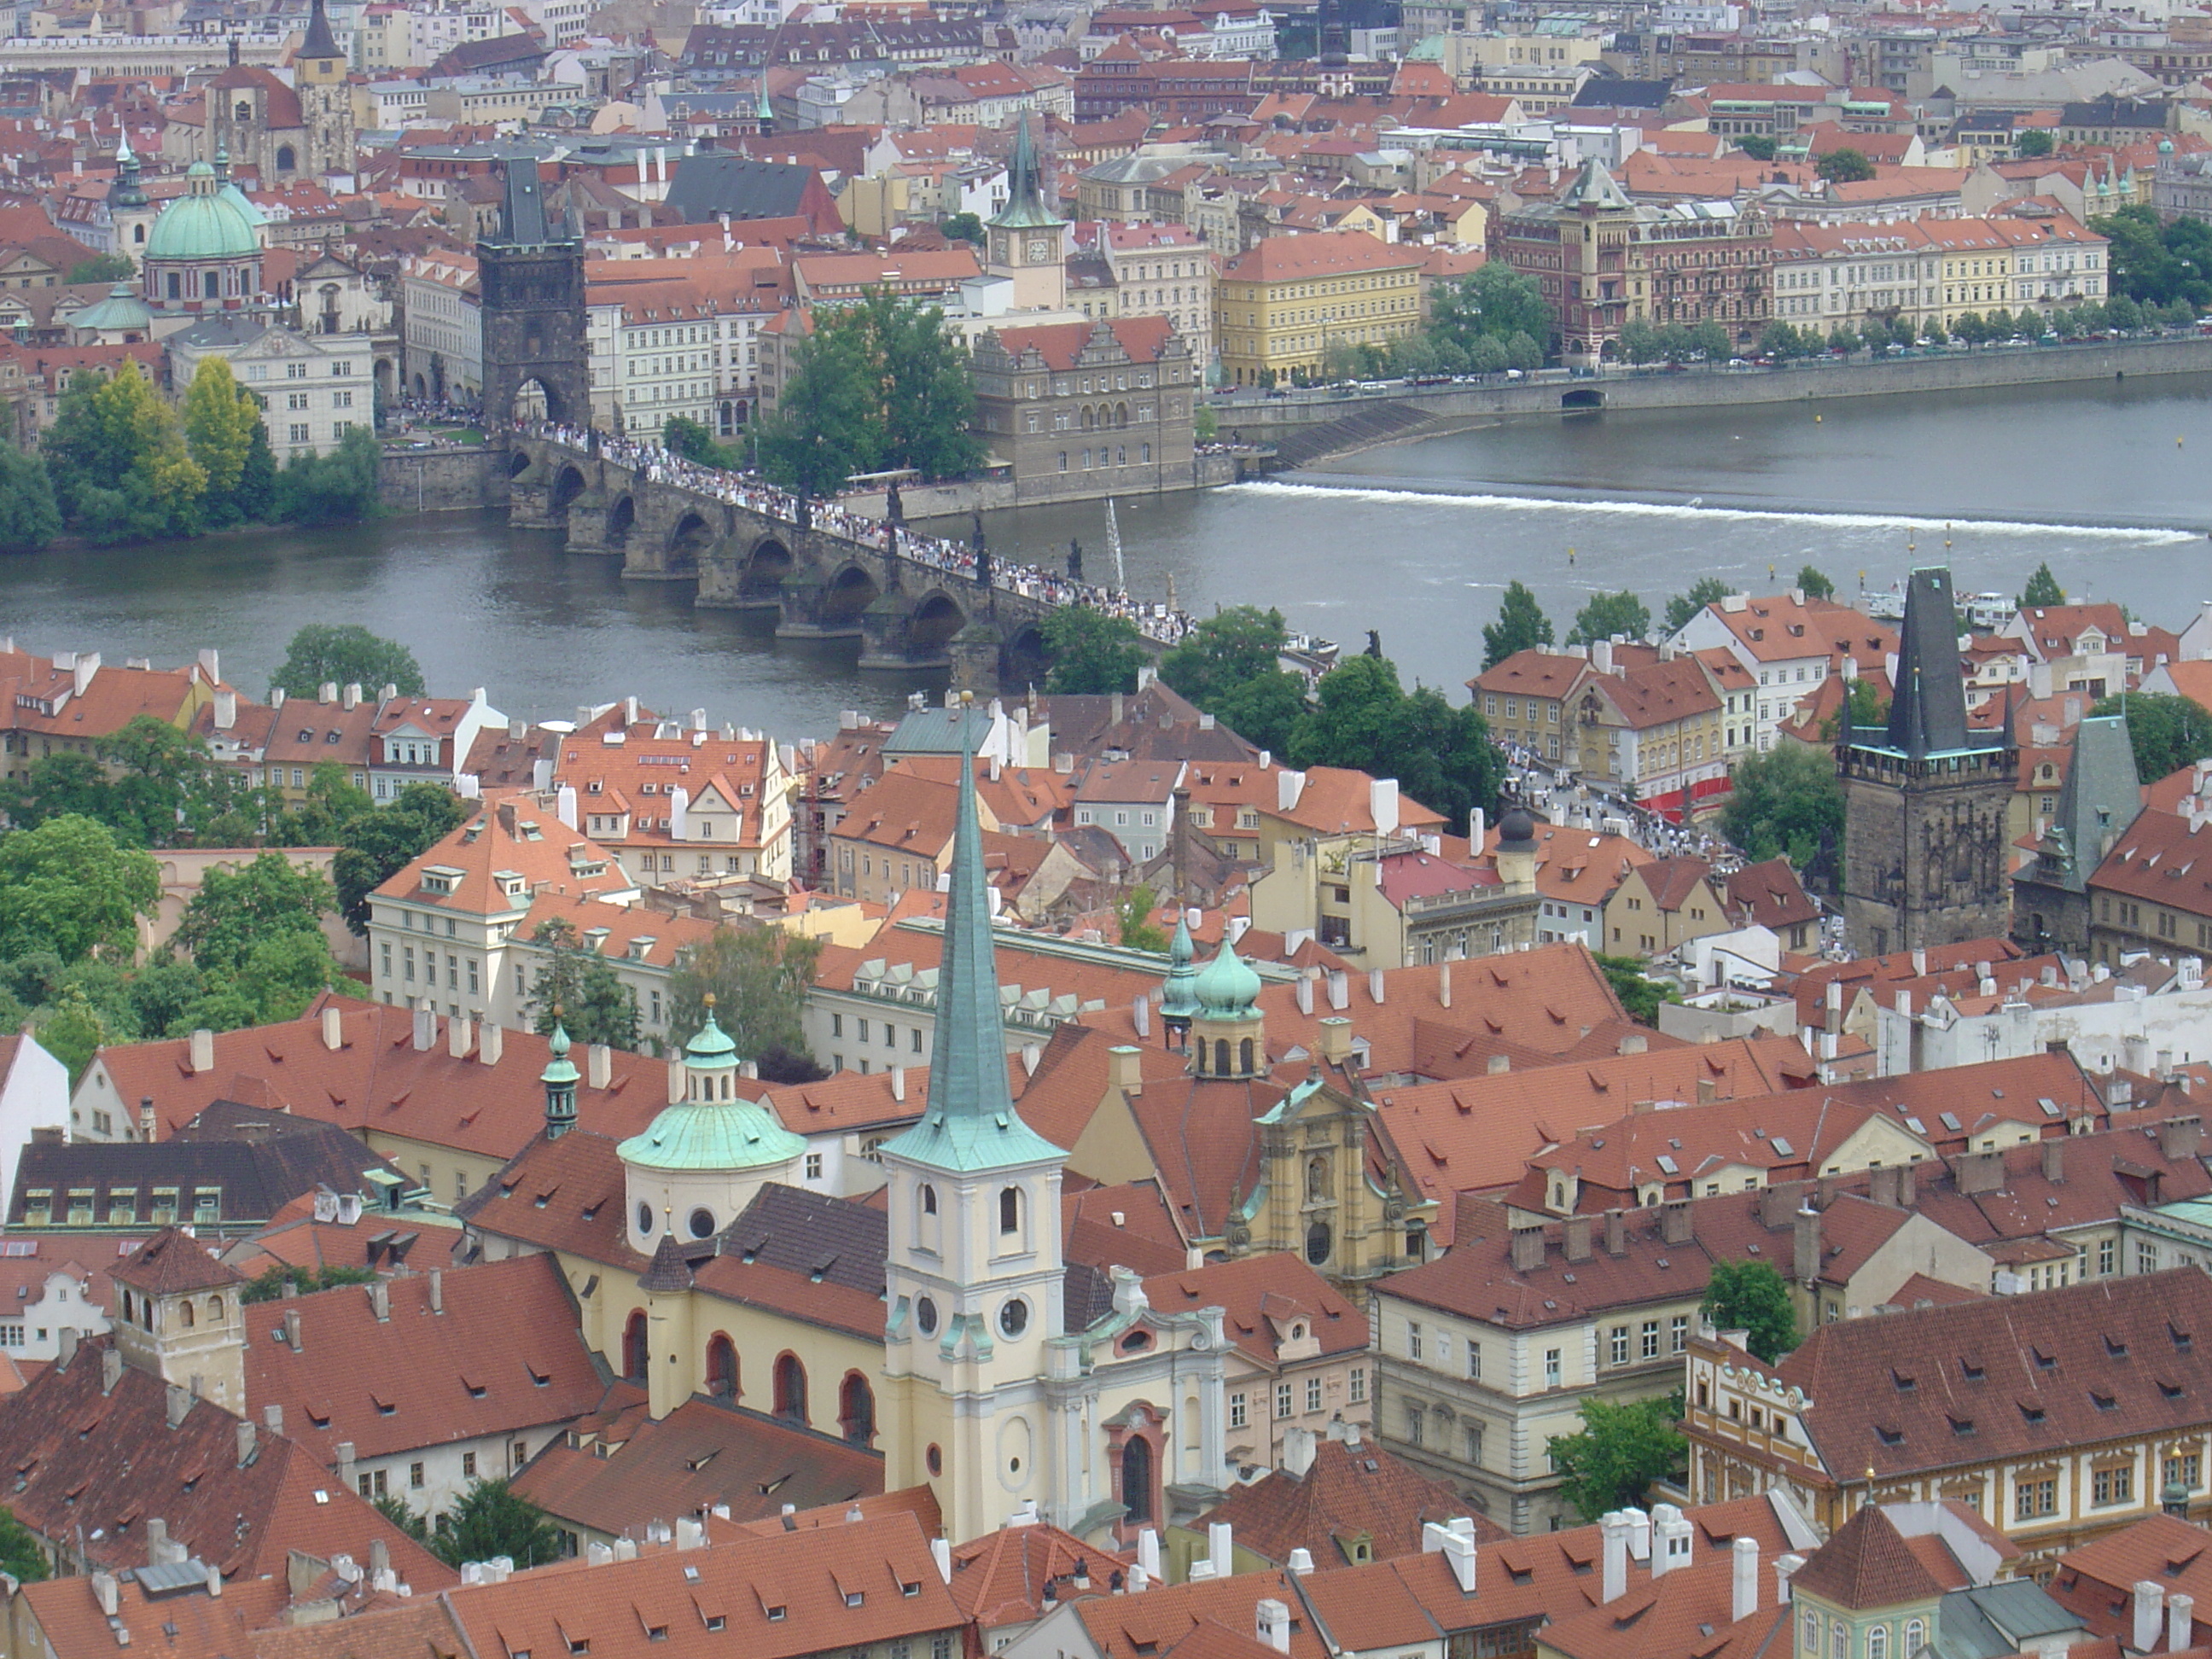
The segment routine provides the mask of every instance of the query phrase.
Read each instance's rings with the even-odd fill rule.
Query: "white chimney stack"
[[[1601,1545],[1601,1603],[1609,1604],[1621,1597],[1626,1590],[1630,1522],[1626,1515],[1620,1510],[1604,1514],[1600,1522]]]
[[[340,1009],[333,1004],[324,1007],[320,1012],[320,1024],[322,1038],[326,1050],[337,1052],[343,1047],[342,1017]]]
[[[2163,1590],[2154,1581],[2142,1580],[2133,1585],[2132,1628],[2130,1647],[2137,1653],[2148,1654],[2156,1647],[2160,1631],[2163,1606]]]
[[[1731,1618],[1735,1623],[1749,1618],[1759,1610],[1759,1549],[1756,1538],[1738,1535],[1732,1544],[1732,1588]]]
[[[2167,1645],[2171,1651],[2178,1653],[2193,1646],[2193,1596],[2176,1591],[2167,1596],[2168,1632]]]
[[[1287,1655],[1291,1650],[1290,1614],[1287,1606],[1279,1599],[1262,1598],[1255,1605],[1256,1633],[1260,1642],[1277,1652]]]

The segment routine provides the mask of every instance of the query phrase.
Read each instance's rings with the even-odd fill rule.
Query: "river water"
[[[2142,618],[2179,627],[2212,589],[2212,376],[2118,385],[1977,392],[1749,410],[1614,413],[1513,422],[1346,458],[1287,480],[1117,504],[1128,588],[1163,599],[1172,574],[1177,601],[1195,612],[1243,601],[1280,607],[1290,624],[1358,647],[1373,628],[1407,679],[1455,688],[1480,668],[1481,634],[1508,580],[1528,581],[1563,634],[1590,591],[1632,587],[1658,612],[1668,596],[1708,574],[1754,588],[1787,581],[1809,560],[1835,580],[1840,596],[1892,585],[1914,563],[1949,559],[1960,592],[2014,592],[2046,560],[2070,594],[2120,600]],[[28,647],[180,660],[212,645],[233,681],[258,694],[295,628],[309,621],[355,622],[410,644],[441,694],[482,685],[508,715],[573,718],[576,705],[632,693],[661,710],[691,710],[792,738],[832,730],[841,709],[895,710],[909,690],[942,687],[855,668],[855,642],[779,643],[768,620],[691,609],[688,586],[623,582],[616,561],[563,553],[556,535],[510,531],[494,516],[440,514],[304,537],[262,533],[150,549],[58,552],[0,562],[0,629]],[[1091,580],[1112,579],[1103,503],[987,514],[994,553],[1057,565],[1079,537]]]

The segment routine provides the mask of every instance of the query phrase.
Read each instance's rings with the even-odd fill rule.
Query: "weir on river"
[[[1081,605],[1130,620],[1155,656],[1181,636],[1189,623],[1183,615],[1066,575],[993,558],[981,532],[965,546],[823,501],[808,501],[742,475],[700,465],[655,446],[544,424],[507,437],[509,522],[520,528],[562,530],[569,550],[621,557],[625,579],[696,582],[696,606],[775,612],[780,639],[859,638],[861,668],[949,670],[954,687],[988,694],[1043,683],[1047,665],[1044,623],[1056,609]]]

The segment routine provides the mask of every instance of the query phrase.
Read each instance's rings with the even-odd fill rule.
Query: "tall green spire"
[[[1188,929],[1187,914],[1179,914],[1176,928],[1170,945],[1169,971],[1165,978],[1160,1012],[1169,1023],[1187,1024],[1198,1010],[1194,945]]]
[[[1008,1081],[1005,1038],[976,799],[972,737],[963,721],[957,812],[937,997],[935,1033],[927,1102],[921,1121],[880,1149],[896,1157],[950,1170],[970,1171],[1064,1158],[1064,1152],[1027,1127],[1014,1109]]]
[[[1041,169],[1031,137],[1029,112],[1022,112],[1008,169],[1008,198],[1006,206],[988,222],[991,226],[1016,229],[1056,227],[1063,222],[1043,199]]]

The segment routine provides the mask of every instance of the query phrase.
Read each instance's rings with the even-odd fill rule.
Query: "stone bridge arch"
[[[908,614],[906,631],[911,649],[916,653],[941,658],[953,639],[966,629],[969,619],[965,605],[944,587],[935,587],[919,596]]]
[[[548,496],[549,514],[556,520],[565,522],[570,507],[586,490],[587,482],[582,471],[574,462],[561,465],[553,477]]]
[[[1041,622],[1033,620],[1021,623],[1005,641],[1000,653],[1000,680],[1006,691],[1018,695],[1030,686],[1042,689],[1050,665]]]
[[[822,608],[824,623],[854,623],[882,597],[882,589],[872,571],[857,562],[848,562],[836,572],[824,586]]]
[[[741,596],[748,599],[772,599],[780,593],[782,584],[796,572],[797,562],[792,551],[780,538],[772,534],[763,537],[746,554],[742,568],[739,584]]]
[[[626,490],[608,508],[605,534],[605,547],[609,552],[620,552],[625,549],[636,521],[636,507],[634,495]]]
[[[663,573],[671,576],[698,574],[702,559],[717,538],[704,509],[691,507],[681,514],[669,532],[665,547]]]

